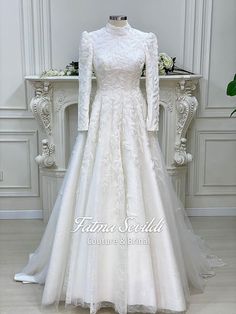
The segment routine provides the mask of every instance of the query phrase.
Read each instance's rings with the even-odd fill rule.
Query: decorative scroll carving
[[[47,167],[47,168],[55,166],[55,145],[53,144],[49,144],[48,140],[47,139],[43,139],[42,142],[42,155],[38,155],[35,159],[38,164],[42,167]]]
[[[30,107],[35,118],[38,122],[43,132],[46,134],[47,138],[42,140],[42,154],[37,156],[35,159],[38,164],[42,167],[51,167],[55,166],[55,146],[52,139],[52,104],[51,100],[50,93],[51,86],[49,82],[45,81],[43,82],[34,82],[35,94],[30,103]]]
[[[185,136],[188,128],[195,114],[198,104],[196,97],[192,96],[192,92],[196,89],[197,82],[191,81],[187,81],[183,79],[178,82],[177,90],[176,113],[177,117],[176,126],[176,132],[175,149],[174,160],[177,166],[181,166],[185,165],[192,160],[192,155],[186,151],[186,144],[187,140]]]
[[[35,90],[35,95],[32,99],[30,103],[30,107],[35,118],[38,122],[44,132],[49,136],[51,136],[52,130],[52,106],[49,91],[51,87],[49,82],[45,81],[43,82],[37,82],[34,84]]]

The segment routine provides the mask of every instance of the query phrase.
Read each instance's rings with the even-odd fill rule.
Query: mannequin
[[[123,27],[127,25],[128,25],[127,16],[121,15],[113,15],[109,17],[109,23],[113,25],[114,26],[119,27]]]

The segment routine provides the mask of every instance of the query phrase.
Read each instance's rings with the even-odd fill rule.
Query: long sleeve
[[[158,61],[158,44],[156,35],[154,33],[150,32],[147,39],[146,44],[146,59],[145,63],[146,69],[146,84],[147,106],[147,115],[146,126],[148,131],[159,131],[159,84]]]
[[[78,108],[78,131],[83,131],[88,130],[89,122],[89,114],[90,100],[92,81],[91,82],[92,76],[92,66],[93,52],[91,40],[87,31],[83,31],[80,43],[79,52],[79,85]]]

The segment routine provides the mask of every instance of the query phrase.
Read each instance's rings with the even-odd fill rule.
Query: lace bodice
[[[155,34],[151,32],[148,33],[132,28],[129,23],[122,27],[117,27],[107,22],[105,26],[98,30],[90,32],[84,31],[81,39],[79,53],[79,84],[78,131],[89,130],[90,110],[92,110],[92,106],[90,106],[91,84],[92,73],[95,73],[97,80],[97,93],[102,93],[108,95],[119,95],[126,93],[140,92],[140,78],[144,64],[146,67],[146,97],[147,108],[146,127],[148,131],[157,131],[159,119],[159,86],[158,63],[158,47],[157,38]]]

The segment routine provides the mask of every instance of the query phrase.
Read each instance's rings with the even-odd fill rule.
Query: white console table
[[[39,125],[39,132],[42,143],[40,155],[35,156],[40,168],[40,176],[41,194],[43,202],[43,213],[44,221],[47,221],[52,209],[60,186],[66,170],[69,157],[76,136],[77,128],[78,83],[78,77],[73,76],[67,77],[53,77],[41,78],[37,76],[26,76],[25,79],[31,83],[35,92],[30,104],[33,114]],[[185,190],[186,166],[192,159],[192,155],[186,149],[186,135],[189,125],[193,118],[198,105],[196,97],[196,91],[201,75],[169,75],[160,77],[160,126],[158,136],[159,140],[166,163],[167,170],[171,177],[174,186],[181,201],[185,204]],[[93,78],[92,87],[92,95],[96,90],[96,78]],[[145,78],[141,77],[141,87],[145,94]]]

